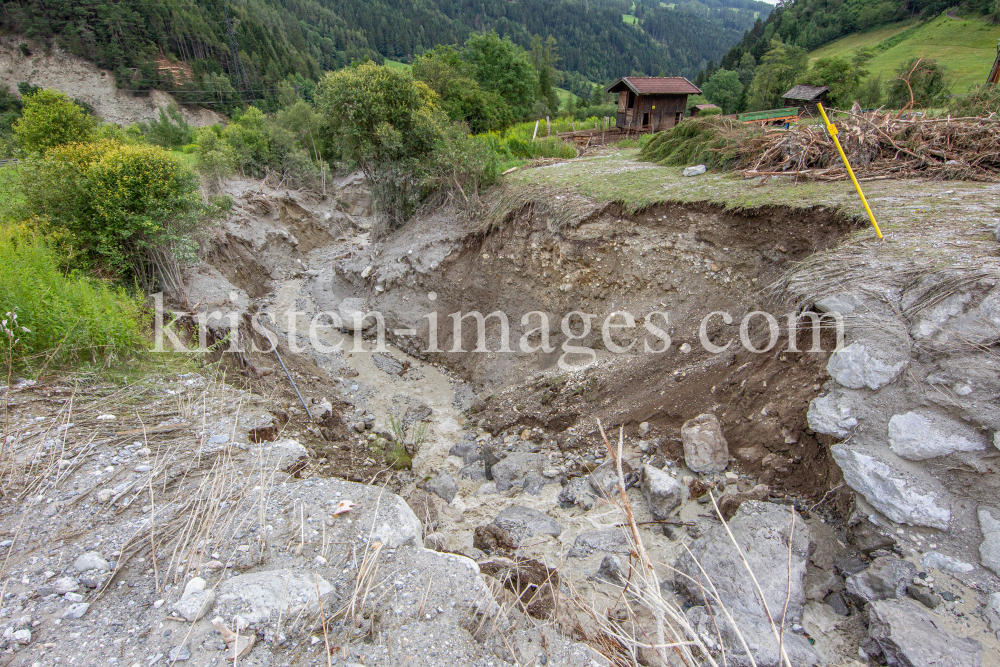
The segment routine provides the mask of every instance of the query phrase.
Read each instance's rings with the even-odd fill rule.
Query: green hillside
[[[945,67],[948,82],[954,94],[965,94],[971,85],[984,82],[996,57],[996,49],[1000,33],[1000,25],[989,25],[986,21],[973,18],[953,18],[944,14],[923,24],[898,23],[871,32],[851,35],[811,52],[809,60],[814,61],[818,58],[849,54],[859,48],[868,47],[875,48],[877,53],[868,66],[873,75],[881,74],[884,80],[893,77],[898,68],[916,57],[931,57]],[[885,41],[895,36],[903,36],[902,40],[891,46]]]

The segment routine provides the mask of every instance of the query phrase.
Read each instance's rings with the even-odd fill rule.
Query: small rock
[[[610,554],[604,557],[597,571],[593,577],[594,580],[602,581],[608,583],[618,586],[624,586],[627,581],[627,576],[618,557]]]
[[[558,498],[560,503],[564,506],[575,504],[586,510],[590,509],[594,506],[595,500],[595,496],[588,477],[577,477],[568,481],[560,493]]]
[[[457,483],[453,477],[447,473],[441,472],[436,476],[429,480],[424,484],[424,488],[428,491],[435,493],[449,503],[453,500],[457,493],[458,489]]]
[[[443,534],[439,532],[433,532],[424,537],[424,547],[431,550],[441,552],[446,551],[446,540]]]
[[[58,594],[63,594],[73,592],[79,589],[79,582],[75,577],[69,576],[63,576],[52,582],[51,587]]]
[[[362,433],[366,430],[366,426],[364,420],[360,420],[352,423],[352,427],[354,431],[358,433]]]
[[[523,538],[538,535],[549,535],[557,538],[564,530],[563,526],[550,517],[536,510],[521,506],[512,506],[505,509],[498,514],[493,523],[508,533],[516,542],[520,542]]]
[[[649,506],[653,519],[660,521],[667,519],[683,500],[684,486],[669,474],[648,465],[643,465],[640,484],[643,493]]]
[[[878,350],[861,342],[856,342],[834,351],[830,356],[827,366],[827,373],[843,386],[854,389],[865,387],[876,390],[896,379],[908,363],[909,352],[904,350]]]
[[[80,594],[72,592],[68,592],[63,595],[65,600],[76,603],[81,602],[85,600],[84,596]]]
[[[97,552],[91,551],[79,556],[74,562],[74,568],[79,572],[84,572],[92,570],[110,571],[111,567],[109,563]]]
[[[704,473],[716,473],[724,471],[728,464],[730,456],[727,442],[722,433],[718,418],[712,414],[703,414],[684,423],[681,429],[681,436],[686,464],[688,468],[695,472]]]
[[[449,451],[449,456],[457,456],[461,458],[464,464],[470,464],[480,459],[481,455],[479,448],[476,442],[466,440],[453,445]]]
[[[889,420],[888,433],[891,450],[899,456],[914,461],[919,461],[954,453],[986,450],[986,441],[971,427],[952,419],[931,413],[908,412],[900,415],[895,415]]]
[[[186,661],[190,659],[192,655],[190,650],[183,646],[178,646],[171,649],[168,654],[168,659],[171,661]]]
[[[88,610],[90,605],[89,603],[76,603],[70,605],[63,613],[62,617],[68,619],[73,620],[81,618]]]
[[[492,479],[496,482],[498,491],[503,492],[515,485],[522,486],[524,478],[530,471],[540,474],[547,467],[548,459],[544,454],[518,453],[509,456],[492,466]]]
[[[917,572],[916,566],[911,562],[891,557],[881,557],[874,560],[869,568],[859,573],[848,576],[845,583],[847,592],[865,603],[881,600],[905,597],[907,587],[913,580]]]
[[[650,426],[648,422],[642,422],[639,424],[638,431],[640,437],[645,437],[649,434],[650,430]]]
[[[943,600],[942,596],[935,593],[929,587],[919,584],[910,584],[907,589],[907,595],[913,599],[919,602],[929,609],[933,609],[940,605]]]
[[[26,644],[30,643],[32,636],[30,630],[25,628],[14,631],[11,635],[11,639],[15,642],[21,644]]]
[[[954,574],[961,574],[971,572],[975,569],[973,565],[955,559],[935,551],[928,551],[921,559],[922,566],[926,569],[939,569]]]
[[[591,556],[594,552],[601,551],[611,553],[626,554],[630,553],[632,546],[631,540],[624,530],[617,528],[604,530],[582,533],[575,539],[573,547],[568,553],[568,557],[582,558]]]
[[[195,622],[207,614],[214,606],[216,597],[214,592],[206,589],[206,581],[200,577],[194,577],[187,583],[180,599],[171,606],[172,610],[190,622]]]
[[[701,175],[706,173],[707,169],[706,165],[701,164],[694,166],[685,168],[682,173],[682,177],[691,177]]]
[[[841,591],[836,591],[829,594],[824,598],[824,602],[837,614],[841,616],[846,616],[850,615],[850,609],[844,596]]]

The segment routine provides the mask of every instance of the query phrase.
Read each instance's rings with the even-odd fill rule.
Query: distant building
[[[700,105],[695,105],[689,108],[688,113],[688,117],[694,117],[707,110],[714,109],[721,109],[717,105],[711,104],[698,104]]]
[[[688,95],[700,94],[701,90],[684,77],[623,77],[607,89],[607,93],[619,93],[616,126],[623,130],[654,132],[672,128],[684,118]]]
[[[827,104],[827,96],[829,92],[829,88],[824,86],[820,87],[804,85],[797,85],[787,92],[782,96],[786,107],[797,107],[800,114],[805,113],[812,115],[818,115],[817,103]]]

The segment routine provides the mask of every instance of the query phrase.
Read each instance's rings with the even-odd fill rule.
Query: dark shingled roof
[[[812,101],[816,100],[824,93],[829,91],[829,88],[824,86],[822,87],[803,85],[797,85],[783,95],[783,99],[790,99],[800,101]]]
[[[663,95],[676,94],[680,95],[695,94],[700,94],[702,91],[684,77],[623,77],[606,90],[610,93],[619,92],[627,88],[636,94],[645,95]]]

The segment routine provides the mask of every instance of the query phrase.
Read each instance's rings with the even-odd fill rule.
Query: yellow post
[[[872,225],[879,239],[883,238],[882,234],[868,203],[859,183],[852,169],[841,145],[837,137],[838,131],[836,127],[830,122],[821,103],[817,105],[827,129],[841,157],[847,172],[851,179],[857,191],[861,201],[870,219]]]

